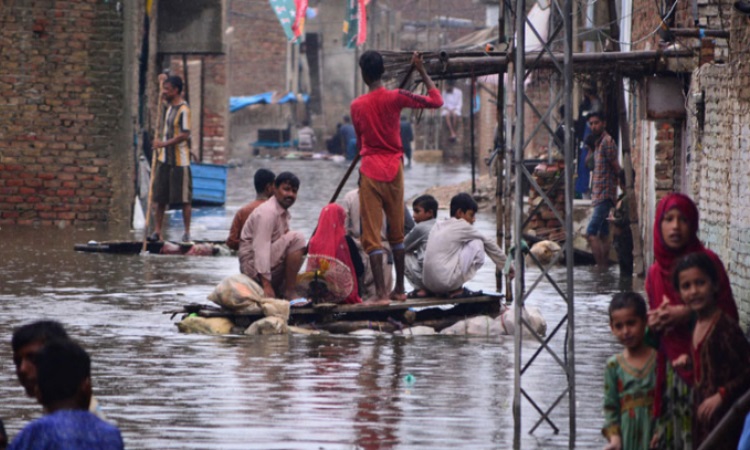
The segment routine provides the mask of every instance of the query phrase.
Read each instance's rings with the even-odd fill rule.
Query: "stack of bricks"
[[[536,192],[532,187],[529,193],[529,207],[531,212],[538,205],[540,205],[529,221],[525,232],[540,238],[559,242],[565,240],[565,232],[563,226],[555,213],[543,199],[540,193]],[[531,176],[548,196],[554,207],[558,211],[560,218],[565,219],[565,187],[564,182],[555,183],[559,178],[564,176],[564,161],[557,161],[549,164],[545,163],[538,164]]]

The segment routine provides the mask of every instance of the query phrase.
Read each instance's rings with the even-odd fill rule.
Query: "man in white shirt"
[[[443,94],[443,106],[441,110],[441,116],[445,118],[446,123],[450,132],[450,141],[456,141],[456,131],[460,125],[462,108],[462,91],[455,87],[455,81],[449,80],[446,86],[446,90]]]

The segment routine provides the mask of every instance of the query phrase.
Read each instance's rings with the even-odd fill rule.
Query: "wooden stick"
[[[150,177],[146,213],[142,246],[141,252],[145,253],[147,249],[147,244],[152,204],[153,190],[155,175],[155,170],[157,158],[157,149],[152,147],[152,156]],[[159,92],[157,98],[157,119],[156,136],[158,136],[163,126],[164,115],[161,110],[161,103],[163,84],[167,77],[165,74],[159,74]]]

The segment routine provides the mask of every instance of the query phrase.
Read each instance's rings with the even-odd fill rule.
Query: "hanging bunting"
[[[343,28],[343,37],[342,41],[345,47],[350,48],[364,44],[367,36],[367,26],[366,7],[370,0],[347,0],[347,8]]]
[[[298,39],[304,35],[304,29],[308,6],[308,0],[294,0],[296,8],[294,24],[292,26],[292,30],[296,39]]]
[[[293,26],[296,25],[295,15],[297,11],[297,5],[294,0],[269,0],[270,4],[280,23],[288,40],[292,42],[296,41],[301,35],[302,37],[301,31],[304,26],[304,16],[302,16],[301,21],[302,25],[298,29],[299,33],[297,33],[293,30]],[[306,4],[307,0],[303,0]]]

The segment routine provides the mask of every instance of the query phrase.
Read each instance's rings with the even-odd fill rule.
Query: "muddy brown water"
[[[4,227],[0,230],[0,299],[2,303],[0,357],[0,413],[12,438],[32,418],[40,417],[40,407],[24,395],[15,378],[9,342],[13,327],[42,318],[61,321],[92,355],[95,393],[108,417],[119,426],[129,449],[496,449],[512,448],[513,341],[511,337],[390,337],[316,336],[219,337],[180,334],[165,311],[193,302],[202,302],[221,278],[239,272],[235,257],[124,256],[73,252],[74,243],[108,239],[138,238],[142,235],[112,236],[106,229],[36,229]],[[619,289],[616,269],[601,275],[584,266],[576,269],[577,448],[601,448],[604,442],[600,435],[603,367],[607,357],[619,350],[609,332],[606,308],[611,294]],[[192,234],[195,239],[224,239],[235,211],[253,196],[252,175],[258,167],[297,172],[302,182],[297,204],[292,207],[292,227],[309,235],[321,210],[345,171],[347,165],[324,161],[289,161],[255,160],[229,171],[227,205],[195,210]],[[558,435],[543,423],[532,436],[527,432],[540,416],[523,401],[522,449],[568,448],[567,399],[550,416],[561,429]],[[566,383],[561,369],[551,357],[543,355],[524,376],[523,387],[546,409],[562,391]],[[468,167],[416,164],[406,171],[407,198],[433,185],[461,182],[471,177]],[[565,306],[546,281],[533,292],[527,304],[538,306],[546,317],[550,331],[565,313]],[[494,291],[494,267],[489,260],[469,288]],[[494,212],[481,212],[475,226],[494,236]],[[182,234],[180,215],[171,214],[166,237],[174,239]],[[563,332],[550,345],[562,356]],[[524,361],[537,347],[529,341],[524,346]],[[553,269],[553,278],[564,281],[565,269]],[[539,273],[527,271],[527,286]]]

